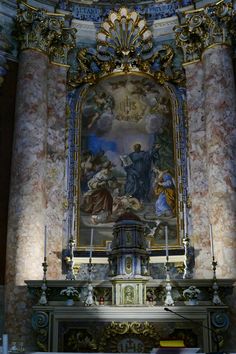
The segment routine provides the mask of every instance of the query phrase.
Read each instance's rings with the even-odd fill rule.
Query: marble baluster
[[[216,45],[205,50],[202,57],[204,72],[205,115],[206,119],[207,167],[208,165],[208,182],[209,186],[208,199],[209,221],[213,226],[213,232],[215,256],[218,263],[217,272],[217,277],[232,278],[236,278],[236,188],[236,164],[235,157],[236,135],[236,112],[235,89],[232,56],[230,47],[223,45]]]
[[[44,252],[44,233],[46,198],[45,193],[45,173],[46,161],[45,156],[47,109],[47,79],[48,57],[40,51],[26,50],[20,54],[19,63],[17,89],[15,121],[14,142],[13,149],[9,209],[9,214],[6,265],[6,326],[9,333],[21,335],[21,327],[23,322],[29,320],[24,317],[26,310],[26,293],[24,281],[28,279],[42,279],[42,264]]]
[[[189,151],[188,152],[190,169],[189,174],[189,195],[191,202],[191,245],[194,246],[196,259],[195,260],[195,272],[194,276],[198,278],[209,276],[211,276],[211,264],[206,271],[205,261],[208,259],[207,246],[208,246],[207,233],[208,229],[207,224],[208,220],[207,215],[207,198],[208,188],[206,162],[205,124],[204,115],[204,97],[203,88],[204,82],[202,64],[200,61],[184,64],[186,76],[187,102]]]
[[[65,184],[64,180],[65,176],[65,153],[66,149],[65,144],[66,103],[66,84],[68,67],[62,65],[50,64],[48,72],[48,130],[47,153],[47,185],[46,185],[48,197],[47,212],[47,219],[49,238],[49,249],[50,255],[48,258],[48,277],[52,279],[60,279],[62,276],[62,260],[61,253],[62,249],[67,247],[67,244],[63,244],[63,222],[64,214],[63,203],[65,196]]]

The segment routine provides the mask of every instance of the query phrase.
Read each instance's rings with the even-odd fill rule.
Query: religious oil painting
[[[150,248],[154,250],[163,248],[165,242],[164,231],[164,226],[168,224],[169,240],[170,246],[177,245],[177,196],[176,179],[173,119],[173,112],[170,95],[165,87],[156,83],[152,78],[132,74],[130,75],[111,76],[90,87],[85,96],[81,107],[80,118],[81,135],[80,140],[80,164],[79,179],[80,187],[78,244],[80,249],[86,250],[89,246],[91,228],[94,228],[94,247],[98,250],[107,250],[112,239],[112,226],[117,219],[127,211],[135,213],[145,223],[147,236]]]

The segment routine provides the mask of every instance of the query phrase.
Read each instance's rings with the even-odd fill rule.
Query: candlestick
[[[46,257],[47,243],[47,226],[45,225],[44,240],[44,260]]]
[[[166,291],[166,296],[164,304],[166,306],[173,306],[174,304],[174,302],[171,293],[172,287],[170,282],[169,265],[168,259],[169,259],[168,241],[168,227],[166,224],[165,229],[165,237],[166,255],[166,266],[165,264],[166,270],[166,287],[165,285]]]
[[[168,226],[165,226],[165,239],[166,253],[166,259],[168,263],[169,254],[168,247]]]
[[[92,254],[93,242],[93,238],[94,230],[92,227],[91,231],[91,235],[90,246],[90,260],[92,258]]]
[[[165,287],[166,291],[166,295],[164,303],[165,306],[174,306],[174,301],[172,297],[172,286],[170,280],[170,275],[169,271],[170,271],[168,260],[167,261],[165,265],[166,271],[166,285]]]
[[[221,305],[222,303],[222,302],[218,293],[219,286],[218,285],[216,275],[216,270],[217,262],[215,260],[214,256],[212,256],[212,261],[213,277],[213,282],[212,286],[213,292],[213,296],[212,301],[214,305]]]
[[[209,225],[210,236],[211,250],[211,254],[214,259],[214,252],[213,237],[212,224]]]
[[[3,334],[2,337],[2,354],[8,354],[8,336],[7,334]]]
[[[187,213],[186,208],[186,204],[184,201],[183,207],[183,211],[184,225],[184,236],[186,236],[187,232]]]
[[[68,265],[68,270],[66,276],[66,280],[75,280],[76,278],[74,272],[74,252],[75,242],[73,238],[72,237],[69,241],[69,257],[66,258],[66,261]]]
[[[87,295],[85,301],[85,306],[91,306],[95,304],[94,302],[93,295],[93,287],[91,283],[92,271],[92,257],[93,239],[94,230],[92,227],[91,231],[90,248],[90,254],[88,268],[88,280]]]
[[[95,305],[93,291],[93,287],[91,283],[89,282],[87,289],[87,295],[85,301],[85,306],[91,306]]]
[[[188,279],[192,278],[193,274],[192,263],[193,265],[193,256],[190,245],[190,240],[187,233],[183,239],[185,259],[184,260],[184,272],[183,277],[184,279]]]
[[[46,277],[48,264],[47,263],[46,257],[44,257],[44,262],[42,263],[43,271],[43,279],[41,287],[41,295],[39,300],[39,304],[42,305],[46,305],[48,303],[47,298],[46,292],[47,290],[47,282],[46,284],[47,279]]]

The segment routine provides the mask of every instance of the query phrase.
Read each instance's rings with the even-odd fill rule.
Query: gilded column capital
[[[67,65],[67,55],[69,50],[75,46],[75,29],[65,28],[65,14],[49,13],[43,9],[38,9],[23,3],[23,9],[21,6],[18,10],[16,20],[17,34],[22,50],[27,49],[32,49],[41,51],[47,54],[51,61],[64,65]]]
[[[211,4],[197,10],[187,11],[183,14],[183,23],[175,27],[176,39],[177,46],[182,47],[184,55],[184,62],[187,63],[200,59],[203,50],[211,46],[222,44],[232,45],[231,44],[233,32],[234,12],[232,3],[229,2],[220,1],[214,4]]]
[[[75,32],[76,34],[76,29],[70,28],[63,28],[61,33],[60,35],[55,37],[51,44],[49,51],[49,53],[50,61],[57,64],[62,65],[67,65],[67,61],[68,53],[71,49],[75,47],[76,43],[76,39]]]
[[[184,63],[188,62],[192,62],[200,59],[201,53],[202,48],[201,37],[192,32],[190,28],[188,23],[186,23],[186,24],[178,26],[177,25],[174,29],[176,34],[176,43],[177,47],[181,47],[183,51],[184,59]]]
[[[23,8],[24,9],[19,8],[17,14],[16,21],[18,37],[22,50],[27,49],[34,49],[39,50],[43,52],[48,53],[50,45],[55,37],[61,35],[64,23],[63,18],[59,18],[54,16],[49,16],[47,12],[43,9]]]

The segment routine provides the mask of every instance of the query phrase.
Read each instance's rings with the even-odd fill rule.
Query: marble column
[[[216,256],[218,263],[218,275],[222,277],[235,277],[236,273],[235,263],[236,245],[236,215],[235,175],[236,167],[233,152],[235,145],[235,92],[232,59],[229,47],[232,42],[232,29],[234,13],[231,3],[223,2],[218,2],[213,4],[208,4],[203,8],[184,13],[182,23],[175,28],[176,36],[176,44],[182,48],[185,63],[201,58],[203,77],[201,87],[194,92],[194,98],[200,101],[203,108],[203,122],[205,126],[205,133],[202,129],[202,141],[198,143],[196,147],[202,156],[202,163],[199,163],[200,175],[205,171],[203,178],[204,183],[200,185],[196,175],[197,183],[191,179],[195,186],[201,190],[205,191],[203,201],[199,209],[192,209],[193,227],[194,233],[194,220],[199,217],[204,226],[199,226],[202,233],[196,246],[196,275],[204,278],[209,276],[209,265],[211,261],[210,250],[209,223],[213,223],[213,228]],[[195,79],[187,77],[187,87],[190,81]],[[204,218],[200,217],[204,212]],[[200,98],[200,91],[203,92]],[[203,102],[202,97],[205,97]]]
[[[192,219],[189,219],[191,235],[191,245],[194,246],[195,252],[195,268],[194,277],[199,278],[210,277],[211,273],[211,263],[207,268],[206,263],[209,258],[209,241],[207,235],[208,230],[207,226],[208,222],[207,207],[208,186],[206,160],[206,139],[205,130],[204,107],[204,95],[203,91],[204,81],[203,70],[201,61],[195,61],[184,65],[186,76],[187,105],[188,123],[188,135],[189,147],[188,151],[189,165],[188,187],[191,204],[190,214]]]
[[[62,249],[66,247],[63,243],[63,226],[64,212],[63,203],[65,200],[65,153],[66,149],[65,144],[66,107],[66,89],[67,73],[68,67],[65,65],[50,64],[48,72],[48,127],[47,150],[47,180],[46,185],[48,198],[47,209],[47,220],[49,239],[49,244],[50,254],[48,258],[48,279],[59,279],[63,277],[65,280],[65,275],[62,275]]]
[[[44,258],[44,233],[45,225],[49,222],[46,254],[49,260],[51,253],[53,258],[50,265],[57,271],[51,275],[57,277],[62,272],[61,261],[56,261],[62,255],[62,246],[59,240],[62,235],[61,201],[63,165],[64,127],[63,123],[65,108],[66,93],[65,89],[66,77],[66,68],[55,68],[49,63],[52,59],[60,57],[67,62],[67,54],[72,44],[67,42],[72,31],[64,26],[64,16],[55,15],[24,4],[18,10],[16,22],[21,48],[17,89],[15,135],[12,162],[12,173],[9,212],[8,237],[7,244],[6,293],[5,299],[6,307],[6,330],[10,335],[10,340],[24,340],[27,350],[35,350],[35,340],[32,334],[31,318],[32,306],[24,281],[42,279],[43,275],[42,263]],[[55,236],[55,241],[49,238]],[[56,210],[52,212],[54,205]]]
[[[208,178],[208,201],[209,221],[213,226],[213,233],[215,256],[218,263],[217,272],[217,277],[228,278],[236,278],[236,169],[235,151],[236,145],[236,113],[235,88],[233,67],[232,54],[230,47],[222,44],[213,46],[205,50],[202,57],[204,72],[204,83],[206,129],[207,156]]]
[[[8,228],[6,275],[6,326],[11,336],[11,330],[15,334],[22,334],[22,328],[29,329],[28,316],[26,316],[26,291],[24,281],[28,279],[42,279],[42,264],[44,253],[44,233],[46,202],[45,183],[46,155],[47,98],[47,79],[48,57],[40,51],[26,50],[20,54],[19,62],[17,90],[15,128],[12,162]],[[16,318],[21,318],[21,321],[16,321]]]

